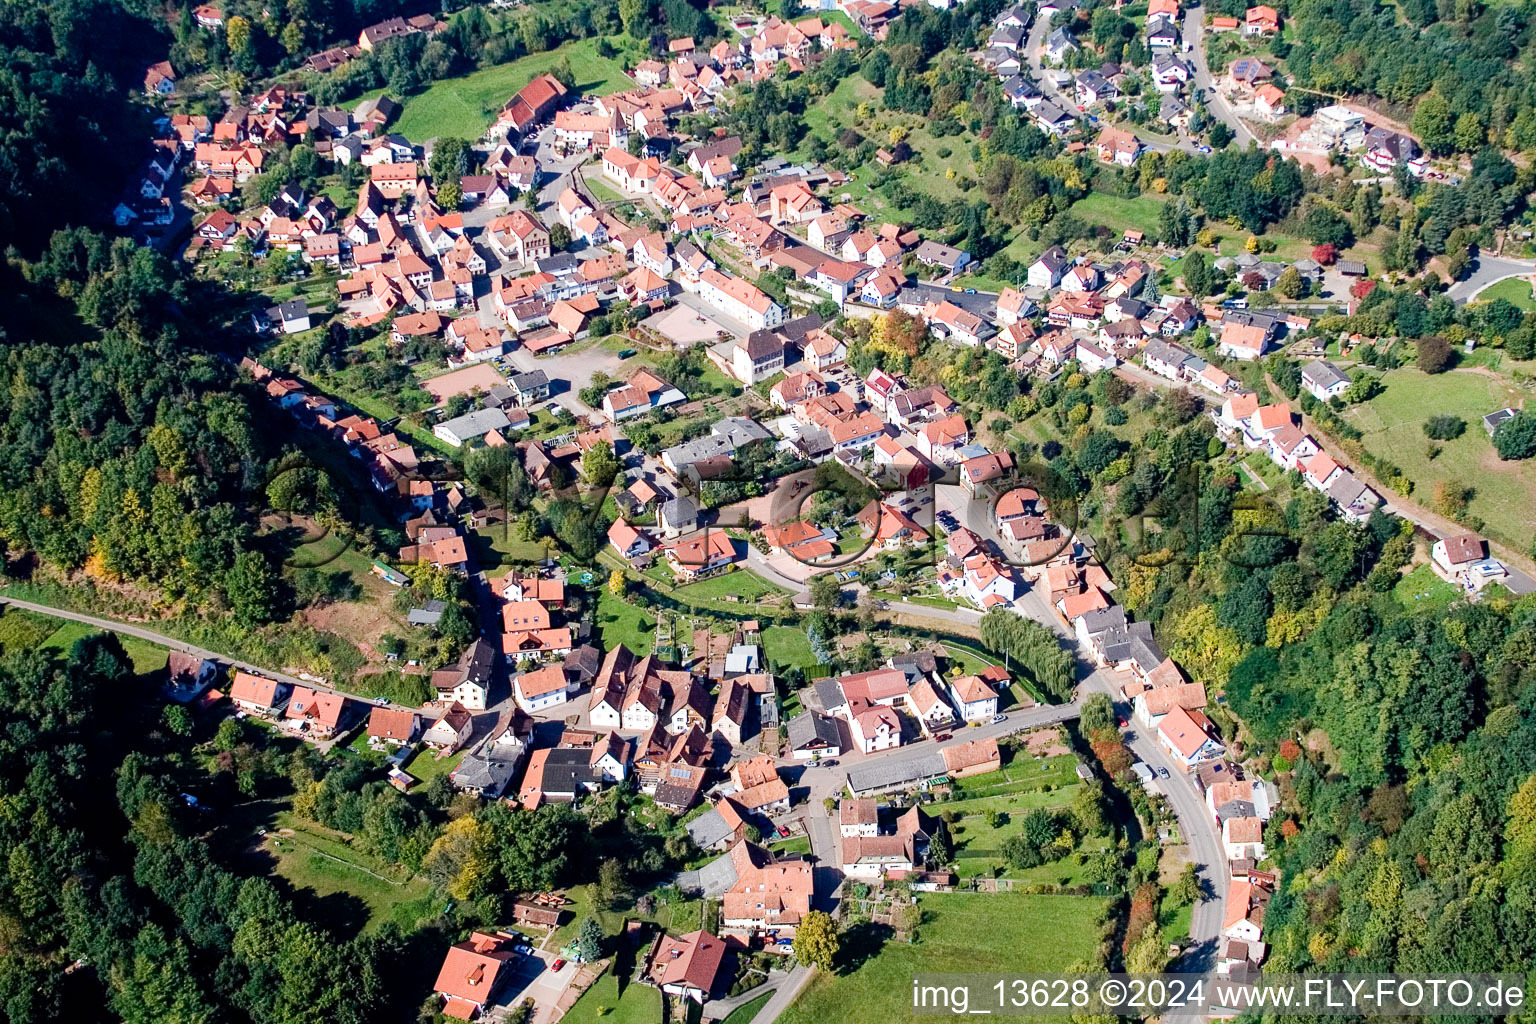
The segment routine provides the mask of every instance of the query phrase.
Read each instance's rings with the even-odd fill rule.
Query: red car
[[[565,966],[566,962],[562,957],[554,961],[551,965],[551,969],[557,972]]]
[[[952,734],[946,733],[935,736],[935,742],[941,742],[946,741],[952,738]]]

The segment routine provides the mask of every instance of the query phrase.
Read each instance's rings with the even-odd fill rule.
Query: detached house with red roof
[[[339,694],[316,690],[295,685],[287,706],[283,726],[313,739],[328,739],[338,731],[346,711],[346,699]]]
[[[1188,769],[1204,761],[1222,756],[1225,747],[1214,737],[1211,723],[1200,710],[1191,710],[1175,705],[1162,717],[1157,726],[1158,739],[1166,750]]]
[[[876,500],[869,503],[856,516],[864,536],[870,537],[880,550],[892,550],[925,543],[930,539],[927,531],[904,511],[890,504]]]
[[[674,938],[660,932],[652,945],[646,960],[645,979],[664,992],[702,1004],[707,1001],[716,989],[728,949],[726,941],[701,930]]]
[[[1268,35],[1277,33],[1280,28],[1280,21],[1278,13],[1273,7],[1262,5],[1246,9],[1242,31],[1243,36]]]
[[[475,931],[469,939],[449,948],[433,989],[444,1001],[442,1011],[445,1016],[472,1021],[494,1002],[494,996],[506,965],[517,958],[511,939]]]
[[[679,581],[688,582],[714,575],[728,568],[738,558],[733,542],[723,530],[710,529],[691,537],[666,546],[664,550],[668,564]]]
[[[230,697],[238,708],[248,713],[266,716],[274,713],[284,707],[288,700],[289,684],[236,670],[230,691]]]
[[[961,719],[966,722],[986,721],[997,715],[999,694],[989,683],[974,674],[954,679],[949,685],[949,695]]]
[[[386,707],[375,707],[370,712],[366,733],[370,749],[382,749],[411,743],[418,737],[421,724],[420,716],[411,710]]]
[[[959,460],[959,453],[971,442],[971,434],[964,416],[959,413],[925,424],[919,433],[919,451],[928,459],[941,465],[955,465]]]

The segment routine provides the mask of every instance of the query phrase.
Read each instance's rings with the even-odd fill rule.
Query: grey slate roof
[[[813,683],[814,691],[824,711],[830,711],[844,705],[846,701],[837,678],[830,677],[817,680]]]
[[[423,607],[410,609],[407,617],[409,625],[435,625],[441,618],[446,606],[444,602],[439,600],[432,600],[425,603]]]
[[[488,798],[494,799],[502,793],[516,772],[517,764],[515,760],[471,752],[466,754],[450,780],[457,786],[476,790]]]
[[[729,851],[699,869],[697,873],[698,888],[706,898],[719,898],[737,881],[738,873]]]
[[[711,808],[704,813],[686,824],[685,829],[689,835],[701,849],[709,850],[732,834],[732,830],[715,808]]]
[[[739,416],[723,418],[711,427],[712,436],[724,438],[731,444],[733,449],[741,447],[753,442],[773,438],[772,433],[750,418]]]
[[[808,711],[791,719],[787,724],[788,739],[791,749],[799,749],[817,740],[834,747],[841,747],[840,735],[837,724],[833,719]]]
[[[727,438],[712,434],[688,441],[664,450],[662,456],[680,469],[718,456],[729,456],[734,454],[735,447]]]
[[[1325,360],[1316,360],[1302,368],[1302,375],[1305,380],[1317,386],[1325,389],[1340,383],[1349,384],[1351,379],[1345,373],[1332,363]]]
[[[671,524],[683,524],[697,521],[697,509],[691,499],[686,496],[679,496],[665,503],[659,511],[659,519],[664,525]]]
[[[492,430],[500,430],[508,427],[510,422],[505,412],[498,408],[481,408],[445,421],[439,425],[463,440],[467,440],[483,436]]]
[[[510,378],[510,386],[520,393],[527,393],[547,389],[550,383],[547,374],[541,368],[536,370],[517,374]]]
[[[906,758],[885,760],[853,768],[847,774],[849,788],[856,794],[890,790],[916,784],[922,780],[946,774],[946,767],[942,754],[936,750]]]

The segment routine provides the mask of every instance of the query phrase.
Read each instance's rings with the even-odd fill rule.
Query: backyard
[[[1400,368],[1381,375],[1386,390],[1370,401],[1350,407],[1343,417],[1364,433],[1363,443],[1368,451],[1397,465],[1414,484],[1414,500],[1427,505],[1433,503],[1436,484],[1443,481],[1474,489],[1467,510],[1485,521],[1484,533],[1523,551],[1536,529],[1536,504],[1530,497],[1536,490],[1536,463],[1500,461],[1479,421],[1483,415],[1505,407],[1518,407],[1526,396],[1495,375],[1478,369],[1461,369],[1431,376],[1413,368]],[[1436,444],[1440,452],[1431,459],[1431,446],[1421,429],[1426,419],[1439,413],[1462,417],[1468,425],[1460,437]]]
[[[804,630],[783,626],[770,626],[761,631],[766,660],[770,665],[779,666],[799,667],[809,676],[822,675],[824,671],[813,652],[808,638]]]
[[[777,1024],[820,1024],[829,1020],[847,1024],[882,1024],[911,1018],[911,979],[918,973],[965,972],[1051,973],[1089,961],[1097,944],[1106,901],[1089,897],[1013,894],[933,893],[919,897],[923,916],[916,943],[887,941],[880,945],[881,928],[860,924],[843,938],[843,955],[852,963],[838,976],[820,972]]]
[[[562,1019],[567,1024],[624,1024],[654,1024],[661,1020],[662,1003],[660,991],[648,985],[632,982],[628,983],[621,994],[616,976],[611,969],[603,974],[566,1013]]]
[[[1393,594],[1396,599],[1410,609],[1424,609],[1442,611],[1461,596],[1460,590],[1453,584],[1439,577],[1427,563],[1418,566],[1400,579],[1393,589]]]
[[[651,653],[655,635],[656,613],[650,610],[643,610],[612,595],[603,587],[599,593],[594,624],[604,650],[610,650],[622,643],[638,656]]]

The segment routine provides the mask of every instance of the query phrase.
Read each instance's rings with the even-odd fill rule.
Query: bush
[[[1436,415],[1425,421],[1422,428],[1426,436],[1434,440],[1445,441],[1457,438],[1464,432],[1466,425],[1465,421],[1459,417],[1452,415]]]

